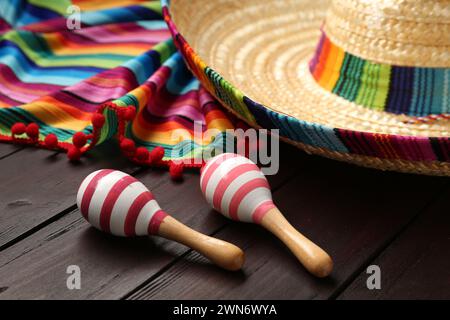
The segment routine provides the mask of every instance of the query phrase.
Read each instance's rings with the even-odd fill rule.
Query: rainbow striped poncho
[[[33,145],[45,148],[65,151],[72,160],[78,159],[84,152],[112,138],[118,139],[124,153],[131,159],[143,164],[171,164],[174,159],[194,160],[200,158],[204,149],[220,143],[220,139],[205,140],[193,134],[195,125],[203,131],[213,129],[225,136],[225,130],[235,128],[235,120],[222,109],[191,74],[174,46],[163,18],[159,1],[121,0],[3,0],[0,6],[0,141],[5,141]]]

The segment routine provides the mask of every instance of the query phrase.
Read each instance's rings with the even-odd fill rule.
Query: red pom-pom
[[[55,148],[58,144],[58,140],[56,135],[52,133],[46,136],[44,140],[45,145],[50,148]]]
[[[87,140],[87,139],[86,135],[82,132],[77,132],[73,135],[72,139],[72,143],[78,148],[79,148],[83,147],[86,144]]]
[[[184,164],[182,163],[174,163],[172,162],[169,168],[169,172],[172,179],[175,180],[181,180],[182,178],[183,171],[184,167]]]
[[[103,114],[98,113],[94,113],[92,116],[91,120],[93,125],[93,127],[98,129],[102,127],[104,127],[103,126],[105,122],[105,118]]]
[[[24,133],[25,133],[26,129],[26,125],[24,123],[18,122],[11,127],[11,133],[15,135],[20,135]]]
[[[123,111],[123,118],[125,121],[129,121],[133,120],[136,114],[136,110],[135,107],[131,106],[124,110]]]
[[[164,155],[165,152],[163,147],[159,146],[155,148],[150,152],[150,159],[152,163],[157,163],[163,159]]]
[[[81,152],[78,148],[74,146],[70,146],[67,153],[67,157],[72,161],[77,161],[79,160],[81,156]]]
[[[146,161],[149,157],[149,151],[144,147],[139,147],[136,149],[136,153],[135,155],[138,160],[142,161]]]
[[[136,149],[134,141],[130,139],[126,138],[124,138],[120,143],[120,147],[123,152],[129,153],[133,153],[135,150]]]
[[[31,138],[37,138],[39,135],[39,126],[35,123],[31,123],[27,125],[26,130],[26,134]]]

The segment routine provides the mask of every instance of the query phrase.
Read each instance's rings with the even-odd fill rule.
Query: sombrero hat
[[[163,11],[176,45],[192,71],[206,88],[227,108],[254,127],[277,128],[282,139],[294,144],[307,152],[378,169],[435,175],[450,175],[450,1],[402,0],[379,1],[359,0],[312,1],[300,0],[245,0],[217,0],[213,1],[193,0],[163,0]]]

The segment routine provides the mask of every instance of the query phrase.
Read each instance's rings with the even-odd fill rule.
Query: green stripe
[[[339,77],[337,82],[332,90],[333,93],[338,94],[337,91],[341,86],[343,81],[344,81],[345,75],[344,73],[351,58],[349,54],[345,53],[344,59],[341,67]]]
[[[18,46],[25,55],[37,65],[42,67],[61,66],[74,66],[74,59],[78,65],[87,66],[110,69],[134,57],[133,55],[109,54],[99,54],[63,55],[55,55],[47,43],[45,38],[27,31],[10,31],[1,36],[0,40],[9,40]]]
[[[344,88],[341,92],[341,96],[348,100],[352,101],[356,98],[358,90],[361,85],[360,77],[363,72],[364,64],[364,60],[355,57],[351,59],[351,66],[347,74],[347,78],[351,78],[351,81],[346,81]]]
[[[59,0],[55,1],[43,0],[28,0],[29,3],[39,7],[47,9],[58,13],[62,15],[63,16],[67,14],[67,8],[71,5],[71,1],[67,0]]]
[[[361,85],[360,90],[355,101],[357,104],[361,104],[365,106],[367,106],[367,102],[368,98],[369,90],[371,83],[371,77],[372,71],[374,64],[370,62],[366,62],[364,66],[363,74],[361,78]]]
[[[382,64],[379,69],[379,75],[378,80],[376,84],[376,93],[375,93],[372,105],[373,108],[380,111],[384,111],[387,98],[389,90],[390,80],[391,66]]]
[[[116,114],[114,111],[106,108],[103,112],[103,114],[105,117],[105,123],[101,130],[100,136],[98,141],[97,144],[100,144],[113,136],[117,131],[118,124],[117,126],[118,120]]]
[[[142,4],[139,6],[145,7],[152,10],[153,11],[159,13],[161,16],[162,14],[162,9],[161,2],[159,1],[152,1],[154,2],[150,2]]]

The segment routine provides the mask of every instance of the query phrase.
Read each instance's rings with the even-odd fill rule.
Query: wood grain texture
[[[119,168],[126,171],[132,171],[135,166],[122,156],[112,143],[102,146],[91,152],[78,163],[68,161],[66,155],[45,150],[31,148],[27,148],[0,161],[2,173],[0,188],[0,247],[2,248],[9,242],[22,235],[69,208],[75,204],[75,197],[78,186],[86,175],[99,168]]]
[[[77,208],[69,214],[2,252],[0,259],[0,272],[4,277],[0,287],[8,287],[0,295],[0,299],[19,298],[44,299],[62,298],[69,299],[94,298],[98,299],[109,298],[119,298],[186,251],[185,247],[157,237],[147,238],[122,238],[103,233],[90,226],[82,217]],[[196,190],[191,186],[192,180],[197,180],[197,174],[185,174],[185,183],[175,184],[180,193],[169,192],[176,186],[168,177],[167,172],[160,170],[148,170],[137,177],[150,188],[161,205],[175,216],[183,216],[185,211],[192,213],[191,219],[199,213],[198,202],[203,199],[195,197]],[[82,282],[83,290],[68,291],[65,283],[67,276],[65,272],[67,266],[73,264],[80,266],[83,278]],[[203,226],[216,228],[221,221],[212,219]],[[204,211],[200,216],[205,217]],[[198,219],[200,224],[203,219]]]
[[[11,144],[7,143],[0,143],[0,160],[1,160],[11,155],[24,149],[24,147]]]
[[[117,238],[100,232],[91,227],[82,218],[77,209],[66,215],[3,251],[0,257],[0,287],[4,288],[0,294],[0,299],[25,298],[38,299],[80,299],[84,298],[107,299],[116,299],[121,298],[164,271],[173,263],[184,258],[187,248],[176,243],[156,237],[133,239]],[[152,192],[162,208],[182,222],[204,233],[213,233],[230,222],[211,209],[203,198],[199,186],[199,175],[195,172],[186,172],[184,181],[180,183],[171,181],[166,170],[148,169],[136,175]],[[285,164],[279,174],[269,178],[272,187],[276,189],[295,176],[295,172],[301,167],[301,158],[285,157]],[[68,265],[79,265],[82,271],[82,290],[68,290],[65,283],[67,276],[65,272]],[[75,204],[76,184],[73,188],[68,204]],[[220,269],[207,262],[207,266]],[[226,275],[231,272],[222,270]]]
[[[417,219],[403,232],[395,240],[379,257],[369,264],[379,265],[381,272],[381,290],[368,290],[366,284],[369,275],[364,271],[358,277],[338,298],[341,299],[450,299],[450,188],[447,188],[440,196],[438,200],[423,211]]]
[[[204,263],[198,263],[204,259],[194,252],[189,253],[190,260],[185,258],[151,281],[127,298],[131,299],[328,299],[341,290],[363,266],[375,256],[429,203],[433,201],[437,193],[446,183],[446,179],[390,173],[361,168],[317,158],[311,157],[301,173],[274,193],[274,201],[294,227],[298,228],[309,238],[327,251],[335,261],[335,268],[330,277],[325,279],[317,279],[311,276],[285,247],[271,235],[259,226],[240,223],[233,223],[215,235],[239,246],[246,252],[246,262],[242,272],[230,275],[221,272]]]
[[[291,251],[308,271],[312,274],[320,278],[326,277],[332,272],[333,266],[332,258],[321,248],[307,238],[291,225],[277,208],[271,208],[264,216],[261,221],[261,225],[279,238]]]

